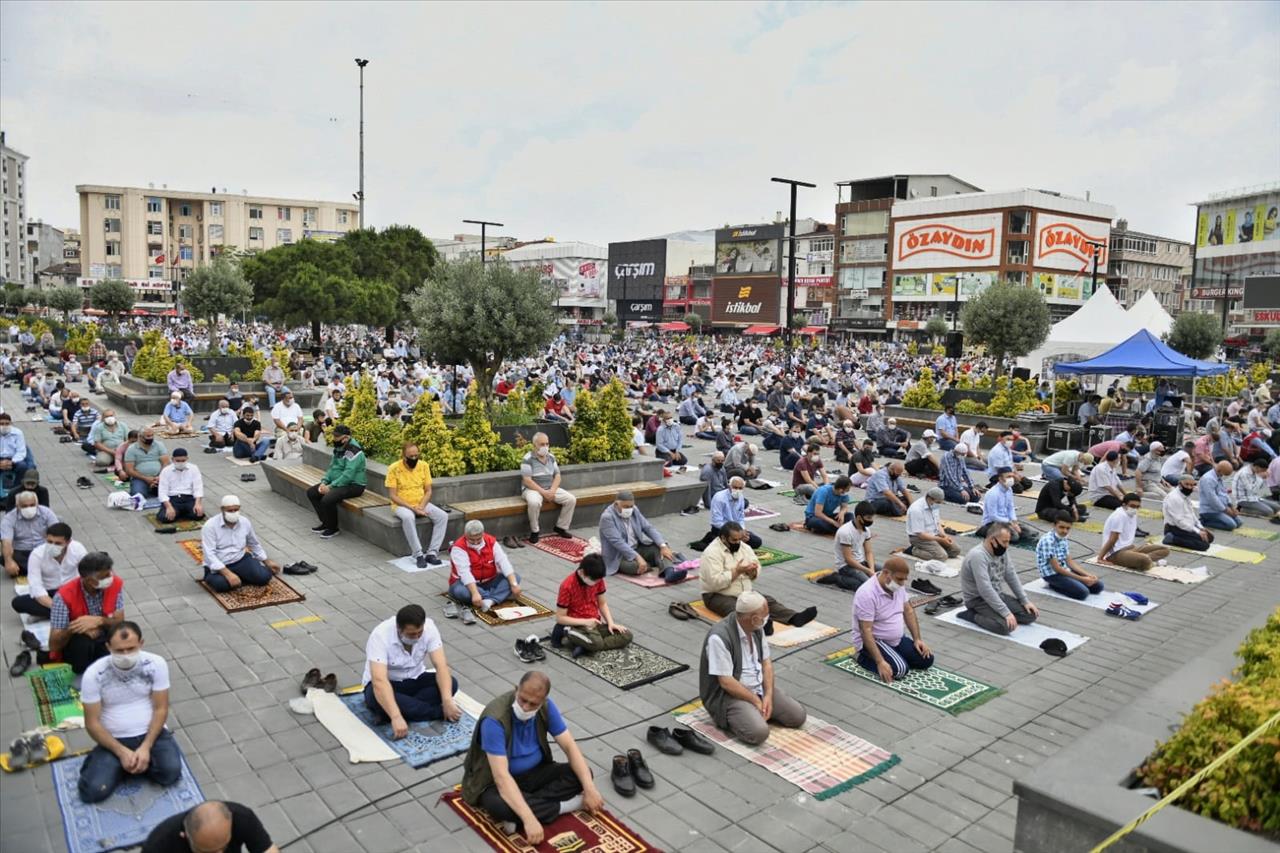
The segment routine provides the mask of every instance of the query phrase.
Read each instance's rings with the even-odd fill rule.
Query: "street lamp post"
[[[788,257],[788,283],[785,340],[788,350],[792,350],[793,340],[792,328],[795,306],[795,272],[796,268],[795,249],[795,240],[797,187],[802,186],[809,188],[815,188],[816,184],[790,179],[774,177],[770,181],[790,185],[789,248]]]
[[[358,224],[360,229],[364,229],[365,219],[364,159],[363,86],[364,69],[370,61],[366,59],[356,58],[355,61],[359,69],[359,190],[357,196],[359,205]]]
[[[487,259],[486,254],[486,230],[487,226],[492,225],[496,227],[504,227],[503,223],[481,220],[464,219],[463,222],[467,224],[478,224],[481,228],[481,255],[482,265],[486,263]]]
[[[1097,283],[1101,250],[1105,245],[1102,241],[1085,241],[1093,248],[1092,255],[1092,279],[1090,296],[1097,292]]]

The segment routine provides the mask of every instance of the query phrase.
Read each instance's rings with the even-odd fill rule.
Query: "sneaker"
[[[1135,537],[1140,538],[1146,538],[1150,536],[1150,533],[1138,527],[1135,531]]]
[[[1141,617],[1141,613],[1124,606],[1122,603],[1117,601],[1110,604],[1106,609],[1105,613],[1110,616],[1122,618],[1134,621],[1138,621]]]
[[[443,563],[436,553],[426,553],[424,557],[428,565],[433,567],[442,565]]]
[[[320,533],[320,538],[328,540],[334,538],[340,534],[340,530],[336,529],[332,530],[325,530]]]
[[[311,531],[318,534],[323,533],[327,528],[325,524],[321,523],[311,528]]]
[[[942,590],[929,580],[920,578],[911,581],[911,589],[931,595],[940,595]]]
[[[535,635],[531,635],[525,639],[526,649],[539,661],[546,659],[546,653],[541,644],[539,638]]]
[[[686,516],[692,516],[698,514],[700,508],[696,506],[691,506],[681,510],[679,515]]]
[[[429,565],[425,554],[420,554],[415,557],[415,563],[417,568],[422,569],[428,568]]]
[[[476,618],[472,610],[468,607],[461,608],[460,621],[465,625],[472,625],[476,623]]]
[[[526,639],[517,639],[514,644],[514,655],[523,663],[529,664],[534,663],[538,660],[536,654],[529,649]]]
[[[454,600],[450,599],[443,608],[443,613],[446,618],[451,619],[458,618],[460,611],[460,607]]]

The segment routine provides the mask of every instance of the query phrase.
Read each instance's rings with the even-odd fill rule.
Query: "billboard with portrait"
[[[976,297],[994,282],[996,274],[990,271],[978,272],[957,272],[935,273],[930,276],[930,293],[935,296],[955,298],[957,280],[960,284],[960,298],[964,300]]]
[[[1250,244],[1269,243],[1272,248],[1280,241],[1280,193],[1270,193],[1208,205],[1203,205],[1198,209],[1196,242],[1198,255],[1211,256],[1213,247],[1244,247]],[[1200,249],[1211,249],[1203,254]]]
[[[893,298],[904,297],[922,297],[928,295],[929,275],[894,275]]]
[[[781,268],[780,263],[782,252],[781,241],[785,230],[783,225],[760,225],[721,229],[716,232],[715,276],[778,275]]]

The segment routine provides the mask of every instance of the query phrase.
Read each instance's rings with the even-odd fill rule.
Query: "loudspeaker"
[[[945,355],[949,358],[959,358],[963,357],[963,333],[953,331],[946,334],[946,350]]]
[[[1027,381],[1031,379],[1030,368],[1022,368],[1014,368],[1012,372],[1012,378]]]

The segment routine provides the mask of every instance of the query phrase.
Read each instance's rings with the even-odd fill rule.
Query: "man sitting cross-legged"
[[[845,521],[846,510],[852,485],[850,479],[844,475],[839,475],[833,483],[826,483],[813,492],[806,506],[804,524],[805,528],[817,534],[833,535]]]
[[[704,550],[700,563],[702,599],[708,610],[723,617],[733,614],[736,600],[742,593],[752,590],[761,568],[755,553],[746,542],[746,532],[735,522],[727,522],[722,526],[720,535]],[[770,596],[764,596],[773,619],[794,627],[805,625],[816,617],[817,608],[812,606],[796,612]],[[773,633],[771,624],[767,632]]]
[[[188,461],[188,451],[184,448],[175,448],[172,455],[172,461],[160,471],[158,487],[158,496],[162,503],[157,513],[157,520],[163,523],[170,523],[179,520],[204,520],[203,501],[203,480],[199,467]]]
[[[394,506],[394,513],[401,523],[405,539],[418,568],[424,568],[443,564],[438,555],[446,533],[449,513],[431,503],[432,481],[430,466],[421,459],[419,448],[413,442],[402,445],[401,458],[388,467],[385,482],[388,497]],[[425,517],[431,522],[431,539],[427,549],[423,550],[417,528],[417,521]]]
[[[49,661],[57,662],[66,661],[75,673],[83,673],[91,663],[107,654],[106,640],[110,629],[124,618],[123,580],[112,572],[114,562],[106,552],[92,552],[82,558],[77,568],[78,576],[64,584],[53,597],[50,609]]]
[[[903,557],[895,555],[888,558],[880,571],[873,576],[872,582],[862,584],[854,594],[852,639],[859,665],[876,674],[886,683],[902,678],[911,670],[926,670],[934,664],[934,658],[929,647],[922,638],[920,627],[915,611],[908,601],[907,585],[910,578],[910,566]]]
[[[160,472],[171,461],[165,443],[155,437],[155,430],[151,427],[145,427],[140,433],[137,441],[129,445],[123,456],[123,465],[125,473],[130,479],[130,492],[135,495],[149,496],[157,491]]]
[[[236,495],[224,495],[220,502],[221,512],[207,521],[202,528],[202,548],[204,556],[204,583],[216,592],[225,593],[244,584],[252,586],[268,586],[273,575],[280,574],[281,565],[269,559],[249,520],[240,514],[241,502]]]
[[[473,518],[465,524],[463,536],[454,542],[450,550],[450,572],[448,593],[455,602],[485,611],[521,593],[520,580],[501,544],[491,535],[485,532],[483,522]]]
[[[95,465],[99,468],[110,468],[116,465],[116,451],[126,440],[129,431],[127,425],[118,419],[114,409],[105,409],[102,418],[94,423],[88,434],[87,442],[93,450]]]
[[[208,419],[209,439],[209,447],[217,449],[233,447],[235,440],[233,433],[234,428],[239,416],[226,398],[218,399],[217,407]]]
[[[699,678],[699,694],[708,713],[716,725],[748,745],[760,745],[769,738],[769,721],[790,728],[798,728],[804,724],[808,714],[799,703],[776,688],[768,641],[763,628],[770,618],[772,608],[768,600],[758,592],[747,590],[737,597],[732,611],[709,631],[702,650]]]
[[[1029,624],[1035,621],[1039,610],[1027,598],[1007,553],[1012,536],[1009,526],[1001,521],[989,524],[984,541],[969,551],[962,564],[960,579],[966,618],[983,629],[1002,635],[1010,634],[1019,624]],[[1002,584],[1006,584],[1012,595],[1003,592]]]
[[[740,477],[735,475],[729,479],[728,488],[721,490],[714,495],[711,502],[711,511],[710,528],[703,538],[689,543],[689,547],[701,552],[718,536],[724,523],[732,520],[746,530],[746,513],[747,500],[745,496],[745,481]],[[761,547],[762,541],[759,536],[747,530],[746,543],[753,548]]]
[[[183,395],[179,392],[173,392],[170,396],[170,400],[163,409],[161,419],[154,425],[170,435],[194,435],[194,414],[190,405],[183,399]]]
[[[6,512],[0,522],[0,541],[6,573],[12,578],[26,573],[31,552],[44,543],[48,528],[59,521],[57,515],[47,507],[39,505],[37,492],[31,491],[20,491],[16,493],[14,509]]]
[[[50,619],[53,595],[65,584],[78,578],[78,565],[88,552],[83,544],[73,540],[70,526],[62,522],[57,522],[46,528],[45,543],[32,550],[28,562],[28,593],[16,596],[12,601],[12,607],[16,612],[31,615],[38,619]]]
[[[545,673],[531,669],[522,676],[516,688],[494,698],[483,710],[464,761],[461,794],[466,803],[483,808],[510,835],[520,828],[528,844],[536,847],[545,839],[544,825],[581,808],[596,815],[605,804],[592,778],[592,772],[550,695],[551,683]],[[555,763],[547,737],[553,738],[569,763]]]
[[[80,799],[87,804],[107,800],[126,776],[144,775],[158,786],[170,786],[180,781],[182,768],[181,753],[174,738],[165,726],[169,708],[169,673],[166,661],[160,656],[142,650],[143,640],[139,626],[135,622],[123,621],[111,627],[107,642],[109,655],[94,662],[84,672],[81,690],[86,730],[96,745],[82,764],[78,784]]]
[[[625,490],[618,492],[614,501],[605,508],[600,517],[599,530],[602,557],[608,574],[642,575],[654,568],[669,583],[683,579],[685,573],[675,574],[672,565],[676,557],[662,535],[638,509],[633,492]]]
[[[1161,545],[1142,543],[1136,543],[1138,511],[1141,505],[1141,497],[1137,492],[1126,494],[1121,508],[1110,515],[1104,524],[1102,535],[1103,542],[1098,552],[1098,559],[1137,571],[1149,571],[1156,561],[1161,561],[1169,556],[1169,549]]]
[[[908,510],[906,523],[911,555],[919,559],[943,561],[959,556],[960,550],[951,536],[944,532],[941,521],[940,508],[945,501],[945,494],[941,488],[933,487],[911,504]]]
[[[632,642],[632,634],[625,626],[615,622],[605,596],[605,563],[599,554],[592,553],[585,556],[574,571],[561,584],[557,598],[556,624],[551,636],[553,645],[558,646],[567,641],[573,649],[573,657],[608,649],[623,648]]]
[[[454,722],[462,716],[453,698],[458,688],[457,680],[451,675],[439,631],[432,620],[428,619],[422,606],[411,604],[400,608],[396,615],[381,622],[372,630],[366,645],[366,663],[363,675],[363,696],[365,705],[379,723],[391,722],[393,739],[401,739],[409,733],[408,722],[445,719]],[[429,657],[431,670],[425,665]]]
[[[1040,536],[1036,549],[1037,570],[1048,586],[1055,591],[1076,600],[1084,600],[1090,595],[1103,593],[1103,583],[1097,576],[1083,570],[1069,554],[1069,537],[1072,526],[1072,519],[1065,511],[1057,510],[1051,519],[1053,527]]]

